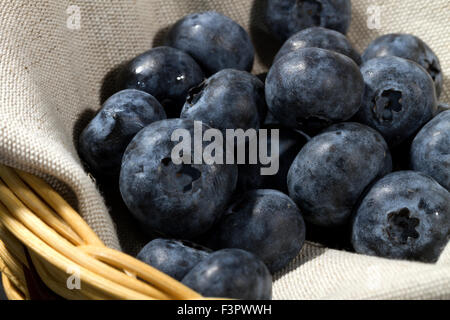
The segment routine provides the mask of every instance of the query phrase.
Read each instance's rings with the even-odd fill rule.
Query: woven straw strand
[[[4,290],[24,289],[25,281],[22,268],[27,266],[22,244],[28,248],[35,268],[44,283],[56,293],[67,299],[199,299],[203,297],[174,279],[128,255],[104,246],[96,235],[74,210],[46,183],[40,179],[24,172],[0,165],[0,237],[4,242],[0,243],[0,254],[8,279]],[[80,271],[81,290],[71,290],[67,288],[68,268],[77,267]],[[14,298],[27,297],[25,289],[7,295]],[[10,246],[19,258],[15,259],[6,247]]]

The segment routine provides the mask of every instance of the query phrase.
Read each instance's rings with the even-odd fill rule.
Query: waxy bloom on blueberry
[[[351,18],[351,0],[267,0],[267,4],[265,14],[265,20],[268,28],[280,41],[284,41],[297,32],[307,28],[317,26],[335,30],[345,34],[350,26]]]
[[[272,298],[272,278],[270,273],[266,266],[254,255],[246,251],[238,249],[224,249],[212,253],[198,264],[183,278],[182,283],[206,297],[227,298],[250,300],[267,300]]]
[[[361,202],[353,222],[352,237],[353,246],[358,253],[396,259],[416,260],[426,262],[433,262],[437,260],[440,254],[448,242],[450,235],[450,193],[430,177],[421,173],[410,171],[401,171],[387,175],[375,184]]]
[[[146,126],[156,121],[165,119],[166,115],[163,108],[157,100],[151,95],[145,92],[132,89],[128,89],[119,92],[110,97],[103,105],[97,114],[84,129],[79,138],[79,152],[81,157],[87,164],[94,174],[109,176],[114,176],[119,174],[123,154],[128,144],[137,133]]]
[[[194,13],[186,16],[178,21],[171,29],[166,40],[167,45],[184,51],[193,57],[202,67],[207,75],[213,74],[223,69],[229,68],[247,71],[251,71],[254,59],[254,47],[248,34],[241,26],[231,19],[215,11],[207,11],[209,12]]]

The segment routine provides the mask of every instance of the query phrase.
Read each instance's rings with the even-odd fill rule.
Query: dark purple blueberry
[[[433,178],[445,188],[450,191],[450,110],[442,112],[425,125],[417,135],[413,141],[411,149],[411,166],[413,170],[420,171],[429,175]]]
[[[137,255],[137,259],[138,259],[148,264],[174,278],[181,281],[186,274],[194,267],[204,259],[209,256],[211,250],[208,249],[187,241],[183,241],[164,239],[159,238],[149,242]]]
[[[191,55],[203,68],[208,75],[213,74],[223,69],[229,68],[247,71],[251,71],[254,59],[254,48],[247,32],[237,23],[231,19],[215,11],[207,11],[209,12],[195,13],[186,16],[177,22],[171,29],[166,40],[167,45],[184,51]]]
[[[145,92],[130,89],[118,92],[109,98],[103,105],[97,114],[85,128],[82,132],[79,138],[79,152],[80,156],[87,164],[94,174],[106,176],[113,176],[119,174],[123,154],[128,144],[137,133],[146,126],[156,121],[165,119],[166,115],[163,108],[157,100],[151,95]]]
[[[395,147],[414,135],[417,131],[437,113],[437,104],[434,84],[430,76],[421,66],[410,60],[392,56],[377,58],[365,62],[361,68],[365,83],[365,92],[361,108],[354,119],[378,130],[384,137],[390,146]]]
[[[354,207],[366,188],[375,180],[390,172],[392,168],[392,162],[388,147],[382,136],[374,130],[366,126],[356,123],[342,123],[330,127],[326,131],[310,140],[300,151],[289,170],[287,182],[290,196],[300,208],[306,220],[313,224],[324,227],[337,227],[348,222]]]
[[[401,171],[387,175],[375,184],[361,202],[353,222],[352,241],[354,248],[358,253],[396,259],[416,260],[426,262],[433,262],[437,260],[440,254],[448,242],[450,234],[450,193],[430,177],[424,174],[412,171]]]
[[[379,57],[388,56],[395,56],[414,61],[426,69],[434,81],[437,95],[438,98],[442,92],[443,82],[443,75],[441,66],[438,57],[426,43],[416,36],[408,34],[388,34],[379,37],[370,44],[363,54],[363,60],[366,61]]]
[[[321,27],[311,27],[295,34],[286,41],[281,48],[275,58],[274,61],[291,52],[306,48],[315,47],[337,52],[352,58],[359,66],[361,63],[361,56],[353,47],[348,40],[346,36],[339,32]]]
[[[320,48],[304,48],[283,56],[271,67],[266,82],[266,99],[269,110],[284,126],[296,128],[304,131],[309,134],[319,131],[334,123],[348,120],[359,110],[364,92],[364,82],[358,66],[352,59],[341,54]]]
[[[224,69],[215,74],[201,84],[190,91],[186,102],[181,113],[181,118],[184,118],[201,121],[213,128],[225,131],[225,129],[241,129],[246,130],[251,128],[258,129],[265,116],[267,109],[265,101],[264,88],[264,84],[255,76],[247,72],[231,69]]]
[[[141,90],[152,94],[164,107],[168,117],[179,117],[180,112],[188,93],[189,89],[196,86],[204,80],[204,75],[201,69],[192,57],[180,50],[169,47],[156,47],[138,56],[129,62],[121,71],[118,77],[118,86],[121,88],[131,88]]]
[[[186,275],[182,281],[186,285],[206,297],[229,298],[247,300],[269,300],[272,296],[272,278],[269,271],[262,261],[252,254],[243,250],[237,249],[225,249],[212,253],[198,264]]]
[[[148,230],[156,231],[174,238],[189,239],[207,232],[223,212],[235,188],[237,179],[237,169],[235,165],[203,164],[194,164],[194,121],[183,119],[170,119],[153,123],[138,133],[126,149],[122,162],[120,177],[120,190],[125,203],[134,215]],[[183,158],[190,159],[192,164],[175,164],[171,158],[172,150],[182,142],[170,140],[175,129],[183,129],[188,131],[191,137],[191,149],[188,154],[183,154]],[[198,129],[203,133],[208,127],[203,125]],[[203,148],[208,145],[204,141]]]
[[[265,16],[266,25],[273,35],[277,37],[280,41],[284,41],[299,31],[311,27],[317,26],[335,30],[345,34],[350,26],[351,18],[351,0],[267,0]]]
[[[264,262],[272,274],[284,268],[299,254],[305,239],[305,224],[300,211],[292,200],[287,195],[275,190],[261,189],[250,191],[244,194],[231,205],[218,224],[217,230],[218,244],[220,248],[239,248],[253,253]]]

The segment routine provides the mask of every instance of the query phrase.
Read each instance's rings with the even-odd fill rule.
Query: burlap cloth
[[[187,13],[214,9],[229,16],[244,26],[251,34],[258,53],[253,73],[265,72],[277,45],[265,35],[261,22],[261,9],[265,0],[69,0],[4,0],[0,8],[0,162],[32,172],[46,178],[73,204],[104,241],[111,247],[120,248],[113,221],[95,184],[81,166],[74,144],[81,129],[110,93],[108,75],[117,65],[159,43],[166,27]],[[275,277],[274,299],[316,299],[373,298],[396,299],[419,298],[450,298],[450,245],[435,265],[395,261],[332,250],[308,242],[300,254],[287,270]],[[360,52],[378,35],[391,32],[407,32],[415,34],[427,42],[439,56],[445,75],[445,87],[441,100],[449,102],[450,48],[450,4],[448,0],[421,1],[417,0],[353,0],[353,18],[349,38]],[[380,30],[369,30],[367,8],[377,4],[381,10]],[[81,11],[80,29],[67,27],[67,7],[77,5]],[[121,243],[133,241],[132,234]]]

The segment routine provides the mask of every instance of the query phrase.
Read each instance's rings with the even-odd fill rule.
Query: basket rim
[[[76,211],[48,184],[44,180],[26,172],[0,164],[0,257],[3,282],[8,299],[21,300],[29,298],[25,276],[21,276],[30,263],[46,286],[65,299],[109,299],[156,300],[175,299],[180,300],[205,298],[175,279],[125,253],[106,247],[96,234]],[[68,289],[67,281],[73,275],[69,270],[76,270],[81,286],[79,290]],[[29,252],[31,259],[29,263],[25,257],[25,252]],[[14,270],[9,268],[12,264]]]

